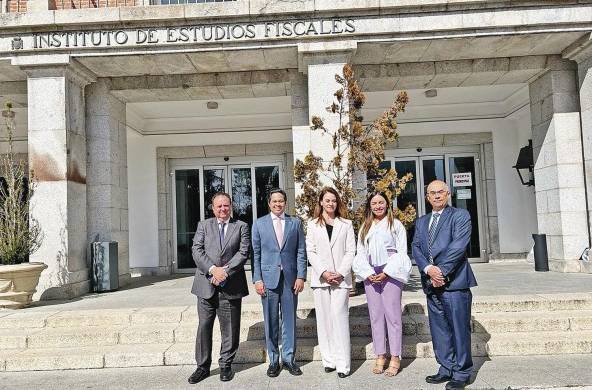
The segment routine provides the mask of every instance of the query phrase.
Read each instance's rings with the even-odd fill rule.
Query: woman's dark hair
[[[363,242],[372,225],[374,219],[374,215],[371,209],[371,200],[376,196],[380,196],[385,199],[387,208],[386,212],[386,216],[388,223],[389,230],[391,227],[394,219],[394,215],[388,198],[385,193],[381,192],[372,192],[367,198],[365,205],[364,219],[361,226],[360,231],[360,238]]]
[[[336,218],[340,218],[344,215],[346,215],[347,211],[338,192],[334,188],[330,187],[323,187],[319,194],[318,201],[315,207],[314,213],[314,217],[317,221],[318,224],[323,225],[326,223],[323,217],[323,209],[321,203],[324,197],[327,193],[331,193],[336,197],[337,203],[337,207],[335,213]]]

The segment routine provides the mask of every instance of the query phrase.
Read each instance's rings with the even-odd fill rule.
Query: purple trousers
[[[368,305],[371,327],[374,353],[379,356],[387,353],[387,339],[388,341],[390,356],[401,356],[402,344],[402,319],[401,300],[403,285],[402,283],[387,276],[387,279],[381,283],[374,284],[368,280],[364,281],[365,291]],[[382,272],[384,266],[374,267],[374,269],[377,274]]]

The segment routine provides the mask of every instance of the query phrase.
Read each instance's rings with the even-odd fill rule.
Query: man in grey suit
[[[282,344],[281,359],[284,367],[293,375],[301,375],[303,371],[296,365],[294,357],[296,348],[296,319],[297,295],[303,290],[307,271],[307,264],[305,240],[301,221],[297,218],[286,215],[285,210],[287,197],[285,192],[279,188],[270,192],[268,200],[271,213],[258,219],[253,225],[252,235],[253,253],[253,281],[256,291],[262,298],[265,327],[266,345],[270,363],[267,372],[268,377],[277,377],[281,371],[279,349],[280,317],[281,323]]]
[[[248,288],[245,273],[243,268],[249,254],[250,242],[248,224],[231,218],[232,205],[230,196],[226,193],[216,193],[212,199],[213,212],[215,216],[199,223],[193,240],[192,255],[197,267],[191,292],[198,297],[197,310],[199,322],[196,341],[196,356],[197,368],[187,381],[192,384],[198,383],[209,376],[211,363],[213,326],[217,314],[219,319],[222,338],[219,362],[221,381],[230,381],[234,375],[231,366],[239,345],[241,307],[242,297],[248,295]]]

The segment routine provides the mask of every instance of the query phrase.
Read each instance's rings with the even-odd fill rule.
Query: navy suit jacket
[[[465,210],[448,206],[443,211],[438,221],[432,249],[433,265],[438,266],[442,272],[446,282],[445,286],[438,288],[433,287],[428,277],[423,271],[426,266],[432,264],[429,260],[428,241],[429,222],[431,217],[431,213],[423,216],[416,221],[416,228],[412,246],[412,255],[420,271],[423,289],[426,294],[442,290],[449,291],[465,289],[476,286],[477,283],[467,258],[466,251],[471,235],[471,222],[469,213]]]
[[[266,288],[276,289],[280,278],[280,271],[284,272],[284,277],[289,285],[293,285],[297,277],[306,281],[307,267],[306,246],[302,224],[299,218],[285,215],[285,221],[283,243],[278,244],[270,213],[254,221],[252,232],[253,262],[253,283],[262,280]]]

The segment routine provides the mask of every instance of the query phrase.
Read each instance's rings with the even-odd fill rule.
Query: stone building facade
[[[363,116],[373,119],[389,106],[397,91],[407,90],[411,101],[400,119],[400,140],[386,151],[386,163],[401,173],[412,172],[415,179],[397,202],[414,204],[420,215],[430,211],[423,198],[426,184],[437,177],[448,181],[453,191],[452,204],[470,210],[474,226],[469,253],[473,262],[523,260],[532,247],[531,233],[546,233],[551,269],[563,272],[590,272],[589,264],[578,259],[590,243],[592,100],[590,33],[592,29],[592,3],[585,1],[400,0],[250,0],[165,3],[93,1],[2,0],[0,19],[0,100],[14,102],[17,113],[17,151],[26,156],[39,181],[30,215],[38,219],[46,235],[42,247],[31,259],[49,264],[40,281],[39,296],[45,299],[77,296],[89,290],[89,243],[96,240],[118,241],[120,282],[124,284],[132,274],[167,274],[192,271],[189,249],[196,222],[209,216],[208,199],[218,189],[233,193],[236,215],[248,222],[265,213],[264,193],[273,185],[287,189],[291,209],[298,189],[292,178],[293,163],[310,151],[330,157],[330,140],[310,130],[310,116],[320,114],[328,124],[337,120],[325,111],[337,86],[333,78],[350,62],[368,98]],[[520,151],[532,141],[534,186],[523,186],[514,168]],[[0,135],[0,153],[5,147],[6,137]]]

